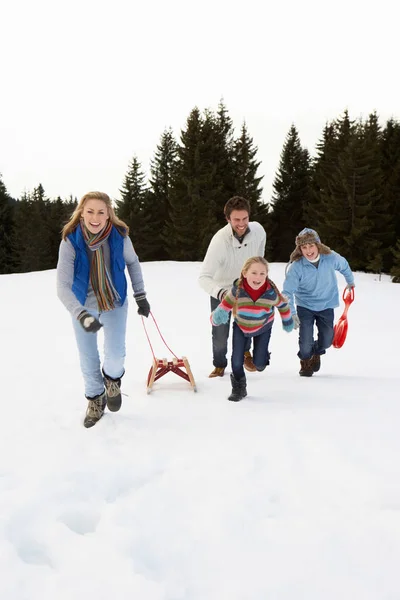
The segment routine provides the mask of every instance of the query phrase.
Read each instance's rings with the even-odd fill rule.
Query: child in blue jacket
[[[320,369],[320,357],[332,344],[334,333],[334,308],[339,307],[339,295],[336,274],[337,270],[344,276],[347,284],[346,288],[354,287],[354,276],[346,259],[323,244],[315,230],[308,228],[304,228],[295,239],[296,247],[290,257],[290,261],[283,287],[283,293],[289,300],[295,329],[300,328],[299,339],[300,376],[311,376]],[[318,336],[314,341],[314,322],[317,328]]]

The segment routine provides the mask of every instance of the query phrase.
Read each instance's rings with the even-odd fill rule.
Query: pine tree
[[[49,252],[51,264],[51,268],[55,268],[57,264],[58,258],[59,247],[61,239],[61,232],[63,227],[69,220],[73,211],[77,204],[77,200],[71,198],[64,202],[61,197],[57,197],[55,201],[50,201],[47,206],[47,217],[49,236]]]
[[[322,139],[317,142],[316,149],[316,157],[311,160],[311,192],[309,201],[305,209],[305,221],[311,227],[322,233],[321,226],[324,222],[322,198],[323,194],[328,194],[328,182],[335,167],[336,145],[336,132],[334,123],[330,123],[325,125],[322,136]]]
[[[372,271],[371,272],[379,274],[379,280],[381,280],[381,276],[383,269],[384,262],[383,253],[382,251],[377,251],[372,259],[371,259],[367,265],[368,270]]]
[[[388,270],[392,263],[392,254],[390,249],[395,243],[395,227],[390,199],[386,196],[382,163],[382,131],[378,121],[377,113],[371,113],[363,128],[363,139],[368,159],[368,177],[371,189],[371,209],[368,216],[371,226],[366,239],[365,252],[366,266],[376,272],[376,265],[381,264],[380,270]]]
[[[397,242],[396,246],[392,251],[394,256],[394,260],[393,265],[391,269],[392,281],[394,283],[400,283],[400,239],[398,239]]]
[[[12,239],[14,222],[13,217],[12,198],[8,193],[0,173],[0,274],[11,273],[13,272],[12,259]]]
[[[196,106],[187,119],[185,128],[181,133],[181,142],[178,148],[178,161],[172,184],[170,198],[171,207],[169,220],[166,225],[165,240],[169,255],[172,260],[199,260],[199,236],[198,221],[200,214],[200,162],[199,147],[201,140],[203,120],[199,110]]]
[[[33,191],[31,196],[32,220],[40,225],[32,229],[32,234],[31,238],[33,245],[31,259],[31,271],[51,269],[55,267],[54,258],[51,253],[50,230],[50,203],[46,195],[43,187],[40,183]]]
[[[258,177],[257,172],[261,163],[256,160],[258,150],[248,132],[246,123],[243,123],[240,136],[234,142],[233,156],[234,182],[235,194],[244,197],[249,201],[251,209],[251,220],[258,221],[265,227],[267,223],[268,205],[261,201],[262,188],[260,185],[263,176]]]
[[[391,118],[387,122],[385,127],[382,132],[381,141],[381,162],[383,181],[383,193],[384,203],[387,207],[388,214],[392,219],[392,224],[394,228],[394,239],[400,239],[400,123]],[[391,251],[391,256],[386,260],[385,269],[390,270],[393,263],[393,256]],[[394,247],[394,242],[390,245]]]
[[[153,236],[148,240],[149,248],[149,260],[166,260],[170,258],[166,242],[168,234],[168,223],[170,223],[172,182],[175,176],[176,172],[178,157],[178,145],[174,137],[171,129],[166,129],[162,135],[150,168],[151,174],[150,182],[151,186],[151,192],[149,192],[148,208],[151,214],[151,221],[153,228]]]
[[[331,124],[325,131],[325,143],[315,162],[313,175],[314,191],[318,198],[318,202],[313,201],[309,208],[315,217],[316,227],[323,241],[348,259],[353,269],[365,269],[374,259],[378,252],[383,255],[383,228],[380,224],[385,220],[381,195],[382,187],[382,173],[380,169],[379,146],[379,129],[375,115],[371,115],[367,123],[351,121],[346,111],[344,116]],[[376,226],[374,220],[379,221]]]
[[[217,218],[220,223],[224,221],[223,212],[223,208],[228,199],[235,195],[238,195],[236,187],[234,162],[235,158],[235,146],[233,122],[222,99],[219,103],[215,119],[210,121],[214,122],[213,157],[215,168],[215,174],[214,179],[217,178],[217,184],[220,189],[220,198],[218,204],[218,211]]]
[[[199,147],[200,170],[199,177],[199,214],[198,225],[200,241],[198,259],[203,258],[212,237],[225,223],[223,209],[228,199],[236,194],[234,175],[234,151],[233,124],[226,107],[221,99],[216,114],[209,110],[205,110]]]
[[[15,226],[13,240],[14,260],[15,270],[18,272],[26,272],[37,271],[54,268],[55,264],[50,251],[50,237],[48,208],[49,202],[45,195],[44,187],[40,184],[30,193],[24,193],[21,200],[15,204]]]
[[[286,138],[282,152],[279,166],[273,186],[272,211],[269,218],[269,231],[271,242],[271,261],[287,261],[294,247],[294,241],[297,234],[305,225],[305,208],[308,204],[310,193],[310,158],[307,150],[302,147],[296,127],[292,125]]]
[[[305,215],[308,225],[317,230],[321,238],[325,243],[329,243],[335,248],[336,239],[347,233],[349,226],[349,221],[346,200],[339,195],[339,201],[336,199],[333,191],[336,178],[340,178],[340,173],[338,169],[339,158],[348,146],[355,133],[355,123],[350,119],[347,109],[342,117],[325,126],[322,139],[317,145],[317,155],[312,164],[312,189],[310,201],[305,211]],[[330,216],[331,211],[335,217],[335,229],[330,228],[331,221]],[[342,198],[343,203],[335,208],[335,203],[339,205]]]
[[[377,245],[370,245],[366,255],[366,248],[368,241],[372,244],[369,234],[372,228],[371,216],[374,191],[374,186],[369,177],[369,168],[370,156],[364,145],[362,125],[358,123],[352,138],[345,149],[339,154],[337,162],[337,170],[333,174],[330,186],[329,202],[325,203],[327,224],[329,224],[329,229],[325,238],[328,244],[348,259],[353,269],[364,269],[378,248]]]
[[[142,252],[146,253],[146,239],[149,234],[155,235],[150,222],[150,216],[147,210],[146,202],[148,199],[148,190],[141,164],[135,155],[129,167],[120,191],[122,200],[116,202],[116,212],[119,218],[126,222],[130,229],[130,236],[136,251],[142,261],[146,259]]]
[[[198,148],[199,163],[198,176],[198,188],[192,200],[198,205],[198,217],[197,224],[199,240],[197,259],[202,259],[214,234],[224,224],[223,207],[231,194],[232,186],[232,175],[231,160],[229,148],[231,131],[231,122],[224,110],[216,117],[211,111],[205,110]]]

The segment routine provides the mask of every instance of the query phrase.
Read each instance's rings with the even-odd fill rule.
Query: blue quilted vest
[[[84,305],[86,301],[88,291],[90,272],[90,264],[87,247],[80,226],[78,226],[72,233],[67,236],[75,249],[74,276],[72,290],[79,302]],[[127,292],[127,283],[125,273],[125,261],[123,255],[124,238],[113,225],[108,241],[110,250],[110,262],[111,270],[110,274],[115,288],[120,296],[120,303],[123,304],[126,298]]]

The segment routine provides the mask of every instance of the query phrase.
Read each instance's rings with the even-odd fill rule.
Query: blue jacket
[[[317,268],[309,261],[304,257],[292,263],[287,273],[283,286],[282,293],[288,297],[292,314],[296,313],[295,304],[313,311],[322,311],[329,308],[335,308],[339,306],[339,298],[336,271],[339,271],[345,278],[347,284],[354,283],[354,277],[347,260],[333,250],[330,254],[320,254],[320,260]]]
[[[84,305],[86,301],[88,290],[90,274],[90,263],[88,255],[88,249],[79,225],[72,233],[67,236],[75,250],[74,275],[72,290],[79,302]],[[127,292],[127,283],[125,273],[125,262],[123,254],[124,242],[124,238],[114,226],[113,226],[107,241],[110,249],[110,273],[114,286],[120,297],[120,303],[123,304],[126,298]]]

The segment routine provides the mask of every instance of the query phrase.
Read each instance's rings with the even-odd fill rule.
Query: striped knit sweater
[[[255,301],[251,299],[244,288],[240,287],[237,299],[237,310],[235,321],[245,335],[251,337],[261,334],[268,326],[272,326],[274,318],[274,308],[277,308],[281,316],[283,327],[289,331],[293,328],[293,322],[289,305],[284,296],[279,296],[270,282],[265,292]],[[219,305],[211,315],[211,321],[213,325],[217,325],[213,318],[215,313],[222,310],[228,313],[233,309],[236,299],[238,280],[236,280],[233,285],[232,289],[226,295]]]

